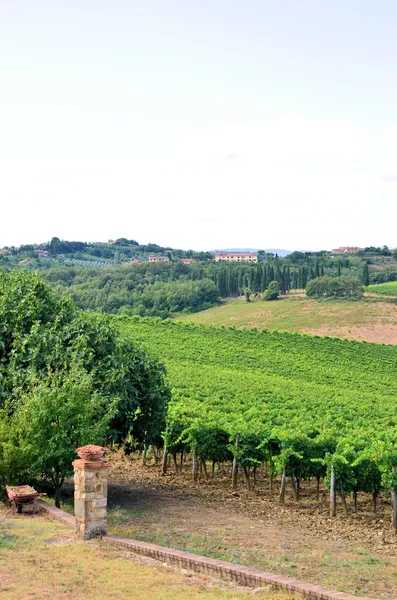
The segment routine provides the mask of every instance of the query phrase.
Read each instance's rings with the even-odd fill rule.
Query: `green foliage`
[[[355,277],[342,276],[340,277],[317,277],[309,282],[306,289],[307,296],[321,298],[321,297],[334,298],[360,298],[363,294],[363,289],[360,280]]]
[[[71,295],[75,303],[82,308],[114,314],[125,314],[145,316],[158,316],[165,318],[181,312],[196,312],[212,306],[217,303],[219,296],[218,287],[213,281],[202,276],[196,265],[189,266],[178,263],[159,264],[153,263],[143,263],[143,264],[103,271],[75,269],[51,269],[43,273],[59,295],[65,297]]]
[[[166,409],[170,393],[164,381],[164,367],[129,339],[120,336],[106,317],[82,312],[69,299],[59,300],[37,276],[20,271],[0,274],[0,408],[2,412],[1,429],[6,428],[7,419],[12,418],[12,424],[21,422],[21,406],[34,407],[42,402],[44,413],[37,414],[40,422],[29,416],[24,425],[35,424],[37,436],[41,425],[46,433],[45,416],[51,420],[54,415],[49,410],[52,402],[62,423],[62,430],[54,436],[53,447],[58,449],[65,434],[74,445],[77,435],[85,435],[86,425],[93,416],[92,412],[87,416],[84,408],[97,408],[97,421],[92,423],[91,432],[103,422],[104,414],[99,405],[106,406],[106,432],[100,427],[106,440],[120,442],[132,434],[138,443],[149,443],[158,438],[164,427]],[[0,463],[5,461],[9,449],[18,445],[15,441],[8,436],[0,441]],[[22,465],[38,463],[30,450],[25,459],[18,462]],[[69,389],[74,397],[81,399],[73,404],[62,403]],[[87,420],[72,426],[73,412],[79,405],[81,413],[75,417]],[[83,402],[90,394],[93,398],[90,403]],[[59,389],[60,405],[55,399]],[[27,438],[22,435],[20,447]],[[79,378],[84,387],[78,387]],[[71,422],[67,429],[68,414]],[[80,372],[76,376],[76,364]]]
[[[278,299],[280,292],[280,287],[278,281],[271,281],[268,287],[263,294],[263,300],[267,301],[276,300]]]
[[[386,244],[382,247],[373,247],[375,246],[365,247],[361,252],[360,250],[359,254],[364,255],[371,255],[390,256],[391,252]]]
[[[75,451],[77,447],[90,443],[102,445],[106,438],[110,421],[113,417],[117,407],[116,399],[110,400],[94,389],[93,376],[74,364],[68,373],[50,373],[46,379],[38,378],[32,374],[29,391],[21,395],[17,407],[9,419],[10,435],[13,443],[5,445],[5,473],[9,481],[21,477],[21,471],[30,478],[35,477],[49,480],[58,493],[66,476],[70,476],[73,470],[72,462],[76,457]]]

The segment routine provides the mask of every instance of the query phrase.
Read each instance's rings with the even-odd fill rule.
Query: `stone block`
[[[93,463],[82,460],[76,460],[73,464],[75,471],[74,477],[75,487],[75,505],[76,529],[83,539],[89,539],[93,537],[105,535],[107,526],[107,476],[108,470],[104,463],[100,462]]]
[[[92,505],[94,508],[97,507],[106,507],[107,505],[107,498],[105,497],[100,497],[102,498],[94,499],[92,501]]]

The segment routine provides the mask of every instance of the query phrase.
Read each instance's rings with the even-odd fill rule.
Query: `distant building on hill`
[[[215,262],[225,261],[228,262],[244,262],[257,263],[258,259],[257,254],[253,253],[243,252],[219,252],[215,254]]]
[[[197,262],[196,259],[190,258],[183,258],[179,261],[183,264],[188,264],[186,265],[192,264]]]
[[[167,256],[163,256],[149,255],[149,259],[148,257],[149,262],[156,263],[158,263],[169,262],[169,257]]]
[[[362,248],[358,247],[354,247],[344,246],[346,247],[342,247],[335,249],[331,250],[332,254],[348,254],[355,253],[362,250]]]

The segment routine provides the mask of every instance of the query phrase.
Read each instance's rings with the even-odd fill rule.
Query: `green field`
[[[241,298],[224,302],[219,306],[195,314],[176,317],[178,321],[191,322],[200,324],[234,326],[238,328],[252,327],[312,333],[322,335],[328,335],[384,343],[397,343],[397,305],[383,302],[355,301],[321,301],[296,295],[273,302],[265,302],[259,298],[248,303]]]
[[[176,398],[184,398],[185,405],[201,403],[200,409],[208,408],[209,412],[226,412],[228,420],[239,419],[246,409],[262,423],[292,423],[291,419],[301,424],[303,410],[305,427],[333,427],[337,421],[345,429],[367,420],[368,410],[375,419],[394,417],[397,406],[397,347],[346,341],[323,337],[276,332],[245,331],[193,325],[155,319],[134,317],[114,319],[121,329],[165,362],[168,372],[168,379]],[[368,426],[375,427],[376,423],[372,422]]]
[[[393,282],[388,282],[386,283],[369,285],[366,289],[367,292],[389,296],[397,296],[397,282],[395,281]]]

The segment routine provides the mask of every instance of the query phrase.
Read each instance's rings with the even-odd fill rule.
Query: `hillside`
[[[201,459],[216,462],[234,461],[234,466],[243,468],[249,491],[257,466],[266,462],[271,474],[283,472],[284,481],[289,474],[293,480],[329,479],[334,468],[344,504],[347,495],[354,494],[356,504],[358,491],[371,492],[375,503],[381,489],[390,490],[394,480],[390,470],[395,460],[396,437],[397,381],[395,375],[397,364],[397,347],[286,332],[252,331],[212,327],[146,318],[118,318],[113,319],[121,331],[162,359],[167,369],[172,398],[169,408],[164,443],[172,452],[193,453]],[[393,503],[393,526],[397,531],[397,503]],[[197,460],[194,464],[194,479],[197,475]],[[299,500],[299,484],[295,494]]]
[[[242,298],[224,301],[219,306],[191,315],[181,315],[177,316],[178,321],[188,321],[199,324],[221,326],[233,326],[241,328],[275,329],[340,337],[379,343],[397,344],[397,305],[389,302],[348,301],[338,302],[327,301],[323,302],[293,294],[289,297],[280,299],[276,302],[264,302],[260,299],[253,299],[249,304]],[[370,290],[383,286],[370,286]]]
[[[212,260],[212,254],[204,252],[195,252],[191,250],[180,250],[168,246],[164,247],[154,243],[140,244],[136,240],[121,238],[104,242],[93,242],[61,240],[57,237],[53,237],[51,241],[39,244],[25,244],[18,247],[13,246],[0,248],[0,266],[9,267],[17,267],[45,269],[58,266],[79,268],[104,269],[111,268],[117,265],[134,263],[147,261],[150,255],[166,256],[170,260],[178,260],[182,258],[194,258],[198,260]]]
[[[261,388],[266,389],[266,380],[291,380],[296,391],[312,384],[325,386],[322,391],[326,394],[338,394],[343,390],[358,396],[381,392],[397,397],[397,380],[394,375],[397,364],[397,347],[356,342],[276,331],[240,331],[232,329],[201,326],[156,319],[131,317],[113,319],[119,329],[147,347],[152,353],[162,359],[168,368],[170,381],[173,385],[177,384],[176,376],[191,367],[191,380],[204,385],[202,371],[207,370],[222,376],[230,371],[230,384],[244,374],[256,380]],[[211,388],[216,389],[220,379],[215,376],[206,382]],[[184,380],[183,387],[188,386],[188,380]]]
[[[385,419],[394,418],[397,401],[397,382],[395,375],[397,364],[397,347],[277,332],[242,331],[177,323],[155,319],[116,318],[115,322],[124,333],[131,335],[135,341],[144,344],[151,353],[161,358],[167,367],[169,383],[173,389],[173,405],[189,412],[193,418],[207,416],[208,421],[224,422],[226,429],[233,431],[244,414],[244,429],[251,425],[258,429],[295,424],[301,430],[332,428],[339,422],[338,437],[345,431],[350,436],[355,426],[374,429]],[[373,414],[371,423],[367,422],[368,414]]]
[[[256,297],[264,293],[272,281],[277,281],[282,294],[296,294],[307,288],[313,279],[324,277],[331,281],[340,276],[353,278],[358,291],[361,283],[392,285],[397,278],[397,265],[395,254],[381,248],[368,249],[373,253],[337,255],[327,251],[313,252],[292,252],[283,257],[268,251],[258,251],[258,262],[239,261],[235,262],[214,261],[214,255],[209,252],[197,252],[150,244],[143,245],[132,239],[121,238],[104,242],[65,241],[55,237],[46,243],[0,248],[0,270],[17,269],[40,272],[60,296],[71,296],[80,308],[113,314],[168,317],[199,312],[218,304],[218,299],[235,299],[246,294]],[[327,320],[312,324],[293,318],[290,324],[269,321],[258,316],[256,326],[316,332],[333,334],[334,322],[329,329]],[[374,341],[395,342],[388,331],[373,335],[371,331],[363,333],[359,330],[367,316],[361,315],[355,324],[348,316],[336,331],[336,335],[350,335],[355,327],[352,337]],[[369,320],[372,327],[372,315]]]

